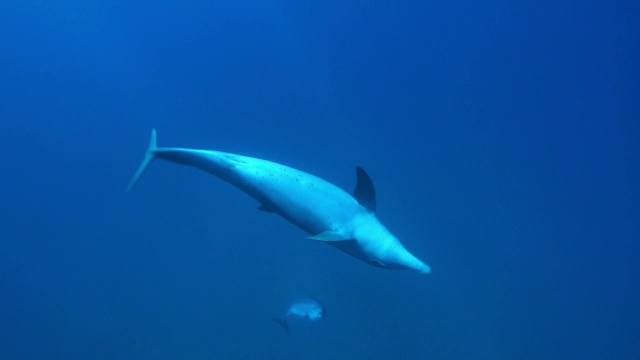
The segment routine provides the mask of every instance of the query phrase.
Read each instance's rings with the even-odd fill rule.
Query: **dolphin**
[[[265,160],[223,152],[182,148],[166,148],[157,146],[156,132],[153,128],[149,145],[142,162],[127,188],[128,193],[133,189],[154,159],[161,159],[201,169],[235,186],[259,202],[259,210],[280,215],[309,234],[306,239],[327,243],[344,252],[373,266],[391,269],[411,269],[423,274],[430,274],[431,268],[408,251],[401,243],[375,216],[376,204],[375,191],[371,179],[361,167],[356,168],[357,182],[353,196],[336,186],[318,177],[284,165]]]
[[[326,313],[326,308],[317,300],[310,298],[303,298],[295,301],[291,304],[286,314],[281,318],[273,318],[272,320],[283,327],[288,333],[289,329],[288,317],[294,316],[314,322],[323,318]]]

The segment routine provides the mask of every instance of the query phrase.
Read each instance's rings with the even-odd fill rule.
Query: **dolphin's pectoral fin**
[[[261,211],[272,213],[275,213],[276,211],[275,209],[270,206],[263,204],[262,204],[257,208]]]
[[[366,172],[360,166],[356,167],[357,173],[357,182],[356,187],[353,194],[354,198],[358,201],[358,203],[372,212],[375,212],[376,208],[376,198],[374,186],[372,181]]]
[[[326,231],[319,234],[311,236],[306,237],[306,239],[318,241],[328,242],[339,241],[344,241],[353,240],[353,238],[345,233],[334,231]]]

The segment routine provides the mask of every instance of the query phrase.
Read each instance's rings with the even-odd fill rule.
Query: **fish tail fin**
[[[132,191],[146,170],[149,165],[155,157],[155,152],[157,149],[157,139],[156,130],[152,129],[150,141],[143,160],[137,171],[130,182],[126,190],[128,192]]]
[[[272,321],[278,324],[284,328],[285,330],[285,331],[289,332],[289,325],[286,319],[287,318],[272,318]]]

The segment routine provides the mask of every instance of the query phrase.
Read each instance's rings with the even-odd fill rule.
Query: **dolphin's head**
[[[400,245],[399,247],[389,253],[383,254],[377,258],[372,259],[370,263],[375,266],[393,269],[404,269],[413,270],[423,274],[431,274],[431,268]]]
[[[404,248],[400,242],[396,239],[383,251],[374,251],[370,253],[370,256],[367,262],[372,265],[383,268],[396,269],[404,269],[413,270],[423,274],[431,274],[431,268]]]
[[[393,269],[407,269],[416,271],[423,274],[427,274],[431,273],[431,268],[408,251],[394,235],[376,218],[374,214],[371,213],[357,221],[354,233],[355,240],[362,252],[359,257],[366,262],[377,267]]]

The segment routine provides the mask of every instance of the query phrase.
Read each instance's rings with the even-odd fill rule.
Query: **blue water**
[[[0,2],[0,330],[0,359],[638,359],[640,355],[640,230],[639,223],[640,59],[640,7],[636,1],[537,2],[365,1],[268,2],[262,1],[22,1]],[[378,216],[407,248],[434,268],[431,275],[373,268],[324,244],[303,240],[304,233],[277,216],[256,210],[255,200],[204,172],[160,161],[154,163],[131,195],[123,191],[143,157],[151,127],[157,127],[159,145],[222,150],[276,161],[318,175],[350,191],[355,183],[355,165],[364,166],[374,181],[378,196]],[[314,324],[292,324],[289,335],[270,319],[283,314],[292,300],[302,297],[315,297],[326,306],[328,317]]]

